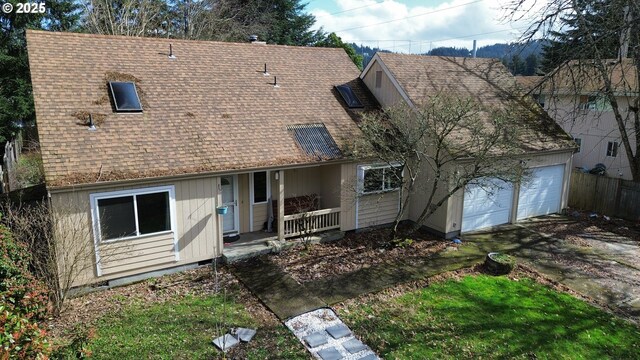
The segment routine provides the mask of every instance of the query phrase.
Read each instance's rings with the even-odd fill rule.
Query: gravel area
[[[285,324],[303,344],[312,355],[319,360],[324,358],[320,355],[324,351],[329,351],[333,348],[338,352],[343,360],[356,360],[364,357],[374,355],[377,360],[379,358],[367,347],[353,354],[346,350],[345,344],[353,341],[356,337],[352,334],[336,339],[327,333],[327,329],[338,326],[342,326],[346,327],[333,310],[326,308],[322,308],[295,317],[285,322]],[[311,347],[308,343],[314,345],[313,340],[323,344]]]
[[[371,231],[358,233],[349,233],[342,239],[335,242],[312,245],[305,249],[295,248],[287,250],[269,259],[299,282],[303,283],[344,274],[385,262],[401,262],[410,263],[415,262],[434,253],[444,250],[450,242],[428,235],[418,234],[405,241],[402,246],[392,248],[388,246],[390,234],[390,229],[380,229]]]

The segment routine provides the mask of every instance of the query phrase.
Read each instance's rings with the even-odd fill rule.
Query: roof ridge
[[[228,46],[262,46],[259,44],[253,44],[249,42],[231,42],[212,40],[190,39],[184,39],[160,37],[138,36],[115,35],[109,34],[99,34],[75,32],[70,32],[52,31],[31,29],[27,29],[27,34],[38,35],[47,35],[71,37],[77,37],[94,38],[126,40],[145,41],[158,41],[174,43],[193,43],[216,44]],[[344,51],[343,48],[292,45],[270,44],[265,44],[270,48],[307,49],[312,49],[312,51],[320,51],[320,49],[327,51]]]

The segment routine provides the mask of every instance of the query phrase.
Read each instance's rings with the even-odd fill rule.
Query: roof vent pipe
[[[274,88],[278,88],[279,86],[277,83],[277,78],[278,77],[274,76]]]
[[[91,131],[95,131],[96,129],[95,125],[93,121],[92,116],[93,115],[89,114],[88,125],[89,126],[88,130]]]
[[[172,49],[172,45],[170,42],[169,47],[169,57],[170,59],[174,59],[176,58],[174,54],[173,53]]]
[[[258,40],[258,35],[249,35],[249,40],[251,43],[259,41]]]
[[[267,65],[265,62],[264,66],[264,70],[263,75],[265,76],[269,76],[269,74],[267,70]]]
[[[472,54],[472,58],[476,58],[477,52],[477,40],[473,40],[473,47]]]

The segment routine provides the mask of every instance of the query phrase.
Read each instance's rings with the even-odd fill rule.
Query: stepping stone
[[[224,352],[225,352],[229,349],[237,345],[240,342],[235,337],[229,334],[225,334],[225,335],[217,338],[213,340],[213,344],[217,347]]]
[[[236,330],[236,334],[239,340],[243,342],[248,342],[254,337],[256,333],[256,329],[242,328],[237,328]]]
[[[372,354],[371,354],[364,356],[357,360],[379,360],[379,359],[376,355]]]
[[[334,326],[325,329],[334,339],[339,339],[343,337],[350,336],[351,332],[347,326],[341,323]]]
[[[322,345],[327,344],[328,340],[326,335],[325,332],[316,332],[304,337],[303,339],[311,349]]]
[[[324,360],[339,360],[343,358],[343,357],[339,351],[334,347],[330,347],[319,351],[318,352],[317,354]]]
[[[369,348],[365,345],[359,340],[354,338],[343,343],[342,345],[350,354],[354,354],[363,350],[365,350]]]

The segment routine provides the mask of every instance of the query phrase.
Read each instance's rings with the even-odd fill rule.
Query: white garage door
[[[512,205],[513,195],[513,188],[511,184],[498,179],[492,179],[486,182],[492,186],[470,185],[466,187],[464,194],[463,213],[461,231],[468,231],[504,224],[509,222]]]
[[[564,165],[556,165],[547,167],[535,168],[532,172],[532,179],[528,182],[522,184],[520,189],[517,214],[518,220],[541,215],[556,213],[560,211],[564,170]]]

